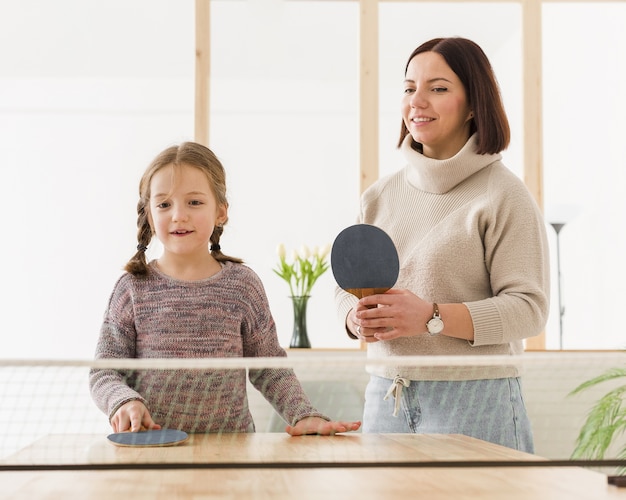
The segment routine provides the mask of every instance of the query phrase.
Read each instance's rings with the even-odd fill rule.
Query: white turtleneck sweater
[[[375,225],[386,231],[395,243],[400,261],[400,272],[395,288],[408,289],[426,301],[441,303],[464,303],[470,312],[474,328],[474,342],[443,336],[418,335],[368,344],[368,358],[425,355],[511,355],[523,353],[522,339],[540,334],[545,326],[549,309],[549,259],[545,224],[539,208],[522,181],[502,164],[500,155],[479,155],[474,152],[474,137],[452,158],[444,160],[431,159],[411,148],[412,137],[408,134],[400,148],[407,162],[406,168],[379,180],[362,194],[360,222]],[[393,379],[396,375],[415,380],[452,380],[498,378],[519,375],[519,369],[514,365],[459,369],[380,366],[375,364],[367,369],[377,375]],[[340,317],[345,318],[358,299],[338,289],[337,300]]]

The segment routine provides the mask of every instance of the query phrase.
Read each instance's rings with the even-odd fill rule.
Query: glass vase
[[[310,348],[311,346],[310,341],[308,337],[306,316],[307,308],[307,304],[310,296],[292,296],[291,298],[293,306],[294,320],[292,336],[289,347],[292,348]]]

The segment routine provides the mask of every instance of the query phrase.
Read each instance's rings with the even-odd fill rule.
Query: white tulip
[[[317,255],[320,260],[324,260],[327,256],[329,253],[331,249],[331,245],[330,244],[326,244]]]
[[[300,256],[303,260],[307,260],[310,256],[311,254],[309,249],[307,245],[302,245],[300,251]]]
[[[283,261],[286,255],[286,249],[284,244],[282,243],[280,243],[277,247],[277,253],[278,257]]]

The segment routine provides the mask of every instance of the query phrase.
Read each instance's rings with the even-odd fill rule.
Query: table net
[[[427,356],[392,358],[382,360],[368,359],[365,351],[314,351],[306,349],[291,349],[286,358],[150,359],[62,360],[0,360],[0,470],[54,467],[110,467],[116,464],[117,448],[105,439],[112,431],[106,414],[96,407],[89,389],[90,372],[101,370],[124,374],[130,383],[141,381],[149,405],[156,400],[176,396],[176,391],[189,393],[189,384],[199,383],[205,392],[194,390],[189,405],[191,413],[201,407],[203,415],[216,415],[214,419],[204,420],[189,431],[198,441],[209,424],[213,438],[219,434],[221,446],[240,446],[237,435],[220,429],[220,420],[229,409],[225,403],[232,388],[231,380],[237,373],[247,375],[270,369],[279,374],[293,371],[314,406],[335,421],[362,420],[365,390],[372,371],[406,369],[413,374],[437,373],[449,379],[479,379],[486,369],[518,370],[521,374],[523,394],[534,434],[535,453],[547,465],[580,465],[611,475],[619,475],[626,464],[623,452],[626,442],[622,433],[626,414],[622,399],[626,384],[625,355],[619,352],[528,352],[521,356],[431,357]],[[381,443],[379,453],[368,453],[367,458],[345,450],[329,464],[302,451],[279,460],[283,465],[294,467],[313,464],[330,467],[335,463],[383,467],[396,463]],[[247,399],[257,434],[285,433],[286,423],[246,376]],[[217,466],[210,456],[199,457],[170,451],[139,451],[126,467],[149,464],[163,466]],[[244,448],[232,464],[267,464],[261,453],[247,454]],[[438,465],[458,466],[465,460],[460,457],[438,457]],[[503,455],[500,459],[489,459],[493,464],[526,465]],[[430,462],[417,455],[402,460],[408,465]],[[603,377],[581,392],[573,393],[582,383]],[[484,393],[469,394],[472,399],[482,400]],[[581,438],[590,444],[581,449]],[[466,459],[468,467],[475,460]]]

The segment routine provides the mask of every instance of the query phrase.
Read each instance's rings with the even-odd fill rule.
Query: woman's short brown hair
[[[421,45],[412,52],[405,67],[405,76],[410,62],[416,55],[426,52],[435,52],[442,56],[450,68],[459,78],[465,89],[470,109],[472,109],[474,116],[470,125],[470,135],[476,133],[476,154],[494,154],[500,152],[508,147],[510,140],[510,128],[503,104],[498,83],[489,60],[483,50],[473,41],[458,37],[433,39]],[[409,132],[402,120],[398,148]]]

